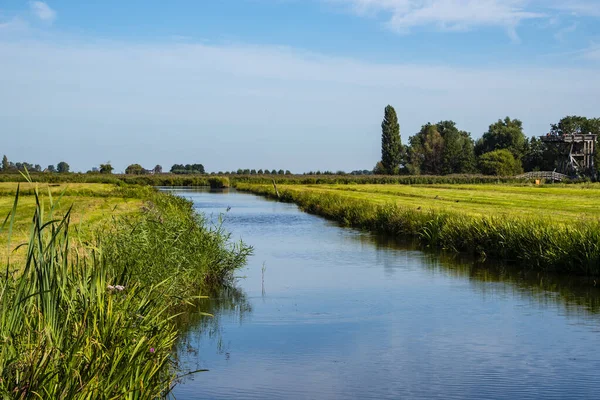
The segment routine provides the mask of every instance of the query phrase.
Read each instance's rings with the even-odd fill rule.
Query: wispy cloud
[[[560,42],[564,42],[568,34],[576,31],[578,25],[577,23],[573,23],[573,24],[567,26],[563,28],[559,29],[560,30],[554,34],[555,38]]]
[[[398,32],[405,33],[416,27],[423,27],[432,26],[439,29],[448,30],[468,30],[480,26],[500,26],[511,30],[523,20],[541,18],[545,16],[543,13],[527,9],[528,0],[431,0],[427,1],[417,0],[340,0],[350,4],[354,11],[360,14],[385,13],[388,17],[387,25],[392,29]]]
[[[399,33],[408,33],[417,28],[433,29],[447,31],[467,31],[482,27],[499,27],[505,29],[510,37],[514,40],[518,40],[516,28],[525,21],[538,20],[557,21],[559,16],[570,17],[600,17],[600,5],[597,0],[324,0],[334,3],[348,5],[358,15],[383,17],[388,28]]]
[[[41,20],[49,23],[53,23],[57,16],[56,11],[51,8],[47,3],[40,1],[30,1],[29,4],[31,11]]]
[[[19,33],[23,32],[27,30],[29,26],[27,22],[22,19],[18,17],[14,17],[8,20],[0,20],[0,33]]]
[[[565,12],[575,16],[584,17],[600,17],[600,5],[598,0],[557,0],[551,2],[548,6],[553,9],[557,10],[561,12]]]
[[[582,55],[584,59],[596,61],[600,61],[600,45],[593,44],[590,47],[583,51]]]
[[[379,155],[378,126],[384,105],[393,104],[399,112],[404,140],[425,122],[451,118],[477,138],[491,122],[507,115],[523,119],[528,135],[543,134],[551,123],[568,114],[596,115],[599,104],[596,94],[600,89],[600,79],[595,68],[560,68],[548,62],[547,67],[457,67],[421,64],[386,64],[308,53],[279,47],[207,45],[184,43],[140,44],[46,40],[0,42],[0,52],[4,57],[0,67],[0,112],[6,130],[31,139],[38,147],[23,147],[22,142],[9,141],[7,151],[16,158],[43,159],[45,153],[60,153],[62,143],[77,143],[77,151],[72,149],[72,164],[87,169],[91,164],[111,158],[119,169],[131,162],[131,154],[145,154],[135,161],[152,166],[158,156],[170,163],[198,158],[198,147],[190,144],[202,143],[202,161],[216,169],[228,169],[254,165],[264,159],[288,169],[301,171],[308,168],[353,169],[359,166],[371,167]],[[55,141],[55,134],[60,134],[62,141]],[[101,145],[98,137],[106,138]]]

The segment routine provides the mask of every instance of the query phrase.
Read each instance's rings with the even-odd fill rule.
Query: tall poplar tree
[[[401,143],[400,128],[395,110],[392,106],[388,105],[385,109],[384,118],[381,125],[382,129],[382,160],[381,160],[384,171],[387,174],[394,174],[398,173],[400,164],[402,161],[402,154],[403,148]]]

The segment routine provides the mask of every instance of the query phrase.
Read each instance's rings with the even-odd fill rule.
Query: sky
[[[403,144],[426,123],[450,119],[477,140],[493,122],[508,116],[522,120],[527,137],[541,135],[565,115],[600,116],[600,0],[172,0],[34,1],[0,0],[0,152],[11,160],[46,165],[67,161],[73,170],[86,171],[109,160],[117,172],[136,162],[149,169],[160,163],[166,171],[173,164],[201,163],[211,172],[250,169],[287,169],[299,174],[310,170],[343,170],[372,169],[380,157],[380,125],[386,104],[394,106],[398,114]]]

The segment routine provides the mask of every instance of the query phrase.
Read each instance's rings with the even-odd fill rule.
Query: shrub
[[[520,161],[516,159],[510,151],[505,149],[497,150],[483,154],[479,159],[479,167],[482,172],[487,175],[504,176],[512,176],[523,172],[522,166]]]

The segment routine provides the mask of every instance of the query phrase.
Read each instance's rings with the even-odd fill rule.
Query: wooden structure
[[[550,134],[541,137],[541,140],[549,146],[555,147],[558,152],[558,172],[571,176],[594,175],[594,157],[597,135],[593,134],[584,134],[578,133],[574,134],[554,135]]]
[[[529,172],[518,176],[515,178],[524,179],[536,180],[536,184],[538,184],[537,181],[546,180],[544,181],[560,182],[564,180],[568,180],[569,178],[568,176],[554,171],[535,171],[533,172]]]

